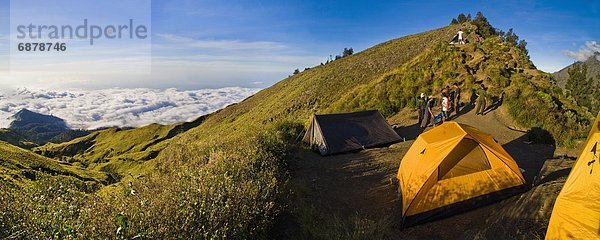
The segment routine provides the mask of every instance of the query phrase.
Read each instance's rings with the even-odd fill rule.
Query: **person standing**
[[[421,124],[424,118],[427,100],[424,93],[422,93],[417,97],[416,104],[416,105],[418,113],[418,124]]]
[[[459,112],[460,103],[461,89],[456,82],[453,85],[453,97],[452,101],[454,105],[454,108],[455,114],[458,114]]]
[[[458,38],[459,44],[463,44],[464,45],[465,43],[463,39],[463,37],[464,31],[463,33],[462,28],[460,28],[457,34],[458,34]]]
[[[454,95],[455,93],[452,88],[452,91],[448,85],[448,91],[449,105],[448,111],[449,117],[454,110]]]
[[[433,117],[434,117],[433,112],[433,108],[434,102],[435,100],[433,96],[428,96],[427,98],[423,121],[422,121],[420,126],[424,129],[425,128],[429,126],[429,123],[431,120],[432,124],[430,125],[435,125],[435,121]]]
[[[485,85],[481,83],[480,88],[476,93],[477,95],[477,101],[476,114],[479,115],[479,114],[484,115],[484,113],[486,106],[486,94]]]
[[[445,95],[443,94],[449,95],[450,91],[450,87],[448,85],[441,90],[441,95]]]
[[[450,103],[450,101],[447,93],[442,93],[441,105],[442,117],[442,122],[449,120],[449,116],[448,114]]]

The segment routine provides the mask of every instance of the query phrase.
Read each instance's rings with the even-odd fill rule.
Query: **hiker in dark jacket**
[[[476,93],[478,98],[477,97],[477,101],[476,114],[479,115],[479,114],[484,115],[484,112],[486,108],[486,94],[485,85],[481,83],[480,88]]]
[[[420,96],[417,97],[416,101],[416,105],[418,112],[418,124],[421,124],[424,118],[425,110],[426,108],[427,98],[426,98],[424,93],[421,93]]]
[[[453,97],[452,102],[454,105],[454,110],[455,114],[457,114],[459,113],[460,101],[461,94],[461,90],[457,83],[454,83],[453,86]]]
[[[425,128],[429,126],[429,124],[430,126],[429,122],[433,123],[431,125],[434,125],[435,123],[434,119],[433,118],[433,107],[435,100],[433,96],[430,96],[426,98],[427,100],[425,106],[424,117],[422,122],[421,123],[421,128]]]

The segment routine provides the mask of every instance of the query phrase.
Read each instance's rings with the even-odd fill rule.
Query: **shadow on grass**
[[[471,103],[472,102],[466,103],[462,102],[463,106],[458,108],[458,111],[455,111],[450,114],[450,119],[452,120],[457,118],[472,111],[475,107],[475,105]]]
[[[524,135],[503,145],[504,149],[510,154],[517,163],[519,167],[525,170],[523,174],[527,185],[531,186],[536,178],[539,174],[546,160],[550,159],[553,157],[556,147],[550,144],[530,144],[528,135]]]
[[[418,123],[416,123],[409,126],[394,126],[393,128],[396,133],[405,140],[413,140],[417,138],[424,130]]]
[[[541,179],[539,183],[535,184],[537,185],[541,185],[545,183],[560,179],[561,178],[565,177],[566,178],[569,174],[571,170],[571,168],[567,168],[563,169],[552,172]]]

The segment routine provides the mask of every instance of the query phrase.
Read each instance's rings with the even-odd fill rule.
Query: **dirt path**
[[[329,238],[372,239],[376,238],[403,239],[530,239],[543,238],[553,203],[567,176],[574,159],[553,159],[555,149],[552,145],[534,144],[527,144],[525,133],[509,129],[506,125],[513,125],[502,107],[484,116],[477,116],[469,109],[455,120],[475,127],[491,134],[513,157],[525,171],[524,175],[531,190],[503,201],[454,216],[405,229],[400,229],[401,206],[395,178],[400,161],[421,130],[416,125],[416,115],[411,112],[402,112],[388,120],[407,141],[386,147],[327,157],[322,157],[312,151],[301,151],[290,164],[291,172],[291,185],[294,190],[291,206],[292,212],[286,219],[280,236],[287,238]]]

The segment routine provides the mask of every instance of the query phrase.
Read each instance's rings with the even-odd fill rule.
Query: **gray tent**
[[[319,151],[322,155],[326,155],[351,151],[379,146],[400,141],[401,139],[377,110],[338,114],[314,115],[311,123],[304,136],[303,141],[309,144],[315,150]]]

